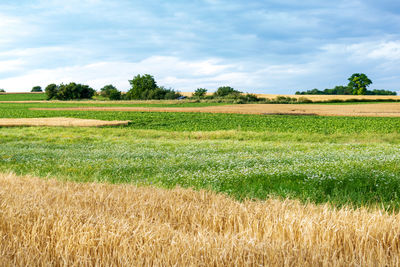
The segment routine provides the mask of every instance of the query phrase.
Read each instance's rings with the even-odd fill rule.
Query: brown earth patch
[[[299,115],[310,115],[333,116],[360,116],[383,117],[400,117],[400,103],[377,103],[375,104],[363,104],[341,105],[307,104],[253,104],[231,105],[216,106],[196,107],[186,107],[182,108],[174,107],[161,108],[157,107],[87,107],[65,108],[32,108],[32,110],[71,110],[94,111],[133,111],[156,112],[194,112],[217,113],[259,114]]]
[[[0,127],[25,126],[52,126],[75,127],[91,127],[110,126],[123,125],[127,125],[129,121],[107,121],[88,119],[67,118],[59,117],[53,118],[0,118]]]

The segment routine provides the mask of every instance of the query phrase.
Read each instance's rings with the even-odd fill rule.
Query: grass
[[[0,266],[41,266],[45,265],[68,266],[112,266],[116,265],[137,266],[265,266],[398,266],[400,259],[400,216],[379,211],[370,212],[365,210],[333,209],[328,206],[302,205],[296,201],[270,199],[265,202],[246,201],[239,203],[225,196],[203,191],[197,192],[182,189],[164,190],[148,187],[137,187],[129,185],[62,183],[57,181],[18,177],[11,175],[0,175]]]
[[[5,94],[0,94],[0,101],[37,101],[46,100],[46,94],[44,93],[7,93]]]
[[[338,206],[350,204],[356,206],[381,206],[387,209],[400,208],[400,147],[398,143],[378,139],[373,143],[351,143],[339,141],[329,143],[329,135],[324,142],[295,141],[297,134],[286,135],[283,139],[278,138],[283,135],[267,132],[262,133],[271,136],[270,141],[263,141],[261,137],[250,140],[237,140],[242,138],[228,132],[226,136],[212,140],[213,136],[182,132],[163,132],[156,130],[136,130],[128,128],[102,128],[98,129],[70,128],[29,128],[2,128],[0,132],[0,168],[5,171],[13,171],[19,174],[30,174],[41,177],[53,177],[82,182],[132,183],[146,185],[155,185],[168,188],[177,186],[206,189],[228,194],[237,199],[265,199],[271,196],[287,197],[318,203],[329,202]]]
[[[29,107],[82,105],[78,103],[30,103],[26,104],[0,104],[0,117],[17,118],[52,117],[65,117],[107,120],[130,120],[130,124],[126,127],[93,129],[47,128],[0,128],[0,168],[20,174],[31,174],[42,177],[51,176],[74,181],[149,184],[170,188],[177,185],[226,193],[238,199],[252,198],[265,199],[271,196],[287,197],[318,203],[330,202],[338,206],[349,204],[357,206],[368,206],[381,205],[388,209],[400,207],[400,143],[400,118],[293,116],[271,116],[228,114],[190,113],[58,111],[43,111],[29,110]]]
[[[111,120],[131,120],[129,127],[133,129],[146,129],[166,131],[209,131],[234,130],[258,132],[291,133],[297,133],[302,134],[306,133],[325,134],[352,134],[358,137],[362,134],[396,134],[400,133],[400,118],[356,117],[334,117],[312,116],[294,116],[276,115],[269,116],[234,114],[187,113],[137,112],[97,111],[59,111],[29,110],[29,108],[46,107],[53,107],[80,106],[83,104],[69,103],[40,103],[34,104],[31,103],[27,104],[0,104],[0,118],[25,118],[48,117],[68,117],[88,119]]]
[[[243,265],[344,266],[395,266],[400,264],[399,224],[400,192],[400,118],[335,117],[305,116],[268,116],[232,114],[64,111],[44,111],[28,110],[32,107],[60,107],[98,104],[69,102],[54,103],[0,104],[0,118],[64,117],[109,120],[131,120],[129,126],[93,128],[18,127],[12,128],[0,127],[0,266],[35,265],[168,265],[239,266]],[[19,175],[32,175],[43,179],[23,177]],[[167,105],[172,103],[143,103]]]

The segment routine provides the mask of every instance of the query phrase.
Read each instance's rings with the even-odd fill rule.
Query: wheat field
[[[157,266],[177,265],[182,266],[239,266],[243,265],[296,266],[302,265],[325,266],[395,266],[400,264],[400,214],[390,214],[380,210],[370,211],[363,209],[353,210],[349,208],[335,209],[329,206],[304,205],[296,201],[271,199],[263,202],[252,201],[238,202],[225,196],[205,191],[195,191],[188,189],[178,189],[169,190],[129,185],[87,184],[46,180],[30,177],[20,177],[10,174],[0,174],[0,266],[108,266],[112,265]]]

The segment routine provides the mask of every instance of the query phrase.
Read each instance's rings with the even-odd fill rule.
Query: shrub
[[[233,94],[236,95],[243,93],[229,86],[222,86],[224,87],[219,87],[214,94],[217,97],[225,97]]]
[[[92,98],[95,93],[95,90],[87,85],[78,84],[71,82],[73,83],[65,84],[67,85],[62,84],[58,86],[54,84],[51,84],[46,87],[45,91],[47,95],[47,100],[54,99],[60,100],[83,99],[88,99]]]
[[[42,88],[40,87],[42,86],[34,86],[31,91],[32,92],[43,92]]]
[[[198,88],[198,90],[197,88],[193,94],[193,97],[202,98],[205,96],[206,96],[206,94],[208,90],[204,88]]]

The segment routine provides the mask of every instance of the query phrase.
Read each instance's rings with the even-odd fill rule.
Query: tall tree
[[[365,95],[367,90],[367,87],[372,84],[372,82],[365,74],[361,73],[354,73],[349,79],[348,77],[349,82],[348,86],[352,89],[353,95]]]
[[[142,75],[138,74],[138,75],[133,78],[133,79],[129,81],[131,85],[131,89],[127,92],[127,95],[128,99],[153,99],[156,97],[153,97],[154,93],[156,92],[158,88],[155,80],[153,76],[146,74]]]

